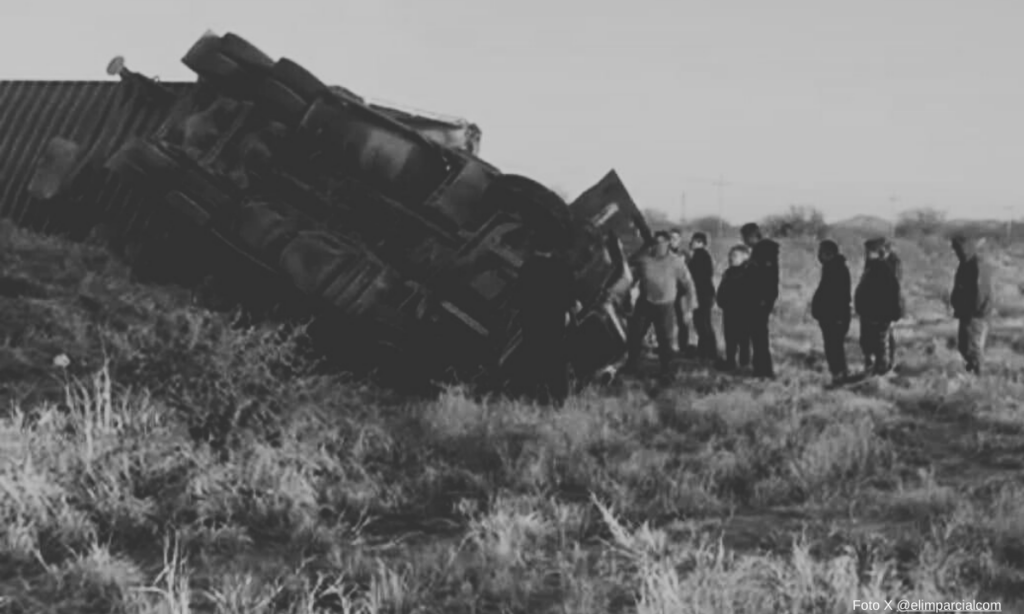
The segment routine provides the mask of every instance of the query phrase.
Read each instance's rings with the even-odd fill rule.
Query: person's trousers
[[[830,374],[834,376],[845,374],[848,369],[845,347],[845,343],[851,323],[849,319],[827,320],[819,322],[822,333],[825,354]]]
[[[642,300],[637,302],[629,327],[628,335],[628,365],[634,367],[639,363],[643,349],[643,342],[649,328],[653,325],[658,345],[658,353],[662,371],[667,372],[670,368],[673,355],[672,340],[676,317],[673,303],[653,304]]]
[[[878,374],[888,373],[892,366],[891,361],[894,354],[894,337],[891,329],[893,323],[886,321],[860,320],[860,345],[865,358],[866,369]]]
[[[690,346],[690,331],[685,319],[682,298],[677,298],[673,304],[673,308],[675,321],[675,331],[679,352],[685,352]]]
[[[989,322],[983,318],[961,318],[959,322],[958,337],[958,349],[965,362],[966,370],[971,373],[981,374],[983,366],[985,349],[989,327]]]
[[[540,403],[562,406],[569,395],[570,389],[567,353],[564,342],[547,339],[524,339],[523,348],[524,357],[523,364],[524,370],[522,382],[525,394]]]
[[[774,371],[770,345],[770,334],[769,327],[771,311],[764,309],[757,309],[750,315],[750,330],[752,350],[752,366],[753,374],[758,377],[774,377]]]
[[[751,338],[749,328],[749,319],[742,313],[736,313],[729,311],[723,311],[723,322],[726,350],[726,364],[734,367],[737,363],[737,353],[740,367],[745,367],[750,364],[751,344]]]
[[[701,307],[693,311],[693,322],[698,338],[697,352],[699,357],[704,359],[715,360],[718,358],[718,345],[712,321],[712,311],[710,307]]]

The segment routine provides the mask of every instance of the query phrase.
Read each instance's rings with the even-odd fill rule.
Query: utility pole
[[[686,221],[686,195],[685,191],[681,193],[680,208],[680,222]]]
[[[720,177],[719,180],[714,184],[717,186],[718,196],[718,237],[715,239],[720,239],[724,234],[723,222],[724,206],[724,187],[728,185],[725,181],[724,177]]]

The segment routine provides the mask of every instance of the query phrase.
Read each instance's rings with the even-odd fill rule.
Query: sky
[[[1019,0],[863,0],[839,2],[816,0],[630,0],[518,0],[510,3],[487,0],[34,0],[6,10],[0,28],[0,79],[109,79],[104,68],[115,55],[124,55],[129,69],[169,81],[196,78],[179,59],[206,30],[237,33],[273,56],[295,59],[327,83],[342,85],[368,98],[470,119],[483,129],[481,156],[505,171],[526,174],[574,198],[614,167],[641,208],[662,210],[673,217],[721,214],[733,223],[756,219],[794,205],[817,206],[830,222],[862,214],[892,218],[901,210],[932,206],[952,217],[1024,217],[1024,184],[1017,179],[1024,154],[1024,3]]]

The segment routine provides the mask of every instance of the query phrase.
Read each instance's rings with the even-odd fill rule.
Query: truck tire
[[[198,75],[215,82],[222,81],[232,81],[240,79],[245,73],[241,65],[223,53],[222,46],[222,38],[213,36],[204,36],[193,45],[182,59],[183,63]]]
[[[527,177],[513,174],[504,174],[495,178],[485,192],[484,198],[497,208],[520,216],[527,225],[536,228],[553,228],[568,231],[571,223],[570,211],[564,200],[550,189]]]
[[[274,64],[270,72],[261,83],[257,92],[257,100],[267,114],[283,123],[290,128],[295,128],[301,123],[311,104],[323,96],[330,94],[329,88],[317,78],[295,62],[285,57]]]
[[[230,32],[223,35],[220,40],[220,53],[240,66],[256,74],[264,74],[270,72],[276,62],[258,48],[241,37]]]
[[[296,128],[301,122],[309,106],[309,102],[289,87],[272,76],[268,76],[259,85],[256,93],[257,103],[262,111],[273,120],[278,121],[290,129]]]
[[[282,58],[273,65],[270,75],[276,80],[310,103],[319,96],[329,93],[329,88],[319,79],[299,64],[287,58]]]

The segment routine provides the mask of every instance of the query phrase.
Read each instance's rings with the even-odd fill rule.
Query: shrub
[[[828,231],[828,226],[821,211],[813,207],[801,206],[792,206],[786,213],[770,216],[762,222],[762,228],[766,235],[783,238],[811,238],[820,239],[825,237]]]
[[[900,214],[895,229],[896,237],[919,237],[939,234],[946,228],[946,213],[930,208],[923,208],[906,211]]]

